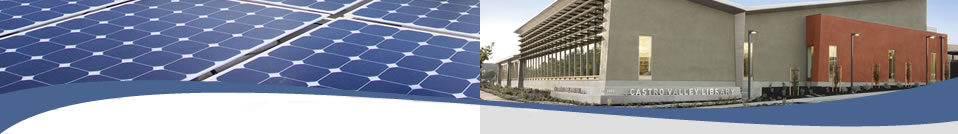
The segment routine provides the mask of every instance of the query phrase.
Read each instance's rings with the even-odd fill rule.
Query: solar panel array
[[[0,0],[0,36],[9,34],[23,29],[40,25],[61,18],[72,16],[93,10],[102,8],[109,5],[113,5],[124,1],[126,0]]]
[[[402,28],[393,27],[348,19],[339,19],[308,33],[256,56],[247,61],[207,80],[212,81],[219,81],[270,84],[279,84],[364,91],[451,97],[461,98],[470,97],[477,98],[478,92],[479,60],[479,42],[475,40]]]
[[[456,34],[478,38],[480,30],[480,13],[479,0],[375,0],[375,1],[363,7],[351,14],[361,19],[393,23],[405,26],[418,27],[425,28],[437,31],[444,31],[452,34]]]
[[[362,1],[360,0],[259,0],[256,2],[262,2],[272,4],[283,5],[320,12],[324,13],[328,13],[332,14],[340,12],[349,7]]]
[[[0,48],[4,49],[0,57],[0,90],[10,91],[34,87],[78,82],[101,81],[156,80],[191,80],[250,52],[275,42],[280,38],[319,20],[323,15],[285,9],[268,7],[241,2],[217,0],[199,0],[174,2],[157,0],[147,0],[130,3],[19,34],[0,40]]]
[[[98,81],[161,80],[193,80],[286,85],[335,89],[460,98],[478,98],[479,81],[478,0],[472,0],[263,0],[255,1],[225,0],[144,0],[127,2],[91,13],[20,32],[0,39],[0,93],[35,87],[71,83]],[[375,20],[367,17],[326,18],[333,14],[363,14],[364,10],[383,10],[388,13],[401,13],[392,16],[413,14],[414,9],[430,10],[417,16],[416,21],[409,22]],[[432,20],[441,20],[449,23],[440,27]],[[396,7],[387,12],[388,5]],[[383,17],[390,20],[394,17]]]

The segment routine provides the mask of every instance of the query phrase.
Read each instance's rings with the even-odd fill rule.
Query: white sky
[[[481,11],[481,29],[480,33],[484,33],[481,38],[482,46],[486,46],[495,41],[496,44],[493,49],[493,55],[486,63],[495,63],[519,53],[519,36],[513,32],[555,1],[553,0],[482,0],[482,4],[486,6]]]

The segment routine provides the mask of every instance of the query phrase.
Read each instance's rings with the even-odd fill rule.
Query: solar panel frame
[[[92,12],[98,11],[102,9],[123,3],[133,1],[131,0],[114,0],[114,2],[93,7],[89,7],[86,9],[72,13],[64,14],[62,16],[42,21],[34,21],[33,24],[14,29],[6,30],[0,30],[0,37],[5,37],[14,33],[20,32],[31,29],[44,26],[48,24],[53,23],[72,18]],[[14,6],[9,8],[15,8]],[[1,9],[0,12],[4,12]],[[1,22],[6,20],[0,20]]]
[[[449,23],[443,28],[437,28],[420,25],[414,23],[418,20],[426,17],[426,15],[418,15],[419,18],[415,20],[411,20],[414,22],[400,22],[387,20],[383,18],[391,14],[404,14],[395,12],[403,7],[401,6],[396,9],[388,11],[383,16],[378,18],[365,16],[356,14],[358,12],[362,10],[370,8],[369,6],[382,2],[387,2],[384,0],[372,0],[372,1],[361,6],[361,7],[346,14],[346,18],[351,18],[382,23],[400,25],[404,27],[407,27],[441,33],[466,37],[470,38],[479,39],[480,37],[479,29],[480,25],[479,23],[475,23],[477,31],[474,33],[470,33],[451,30],[447,29],[451,24],[456,22]],[[480,2],[476,2],[476,5],[465,5],[453,3],[443,3],[446,4],[453,4],[463,6],[467,6],[473,8],[478,11],[469,10],[460,12],[460,15],[456,18],[459,19],[468,15],[474,15],[478,20],[479,16],[479,13],[474,14],[471,12],[478,12],[479,8]],[[442,9],[432,8],[429,12],[423,14],[427,14],[433,11],[432,10],[441,10]],[[379,9],[371,9],[374,10],[381,10]],[[430,0],[423,0],[426,1],[432,1]],[[408,7],[408,4],[404,5]],[[461,21],[455,21],[457,22],[463,22]],[[412,2],[413,0],[409,0]]]
[[[376,75],[377,79],[370,79],[363,86],[370,84],[377,81],[387,81],[396,84],[409,86],[411,90],[405,94],[413,95],[417,95],[462,98],[465,99],[478,99],[479,87],[479,77],[478,73],[479,65],[478,60],[475,60],[475,69],[466,71],[476,71],[477,74],[471,78],[464,78],[437,72],[446,64],[468,64],[461,61],[442,61],[431,71],[422,71],[400,66],[391,66],[396,64],[400,64],[400,59],[396,59],[392,65],[387,65],[388,68]],[[315,29],[305,32],[303,36],[298,36],[273,48],[251,57],[247,60],[237,64],[234,66],[210,77],[203,81],[215,82],[219,81],[218,79],[231,72],[237,70],[251,70],[246,65],[262,58],[270,58],[289,61],[269,54],[285,47],[291,47],[296,45],[290,44],[306,37],[314,37],[305,35],[330,27],[329,25],[338,21],[346,20],[366,23],[368,25],[375,25],[395,28],[401,31],[412,31],[430,34],[433,35],[421,42],[431,41],[431,37],[437,37],[442,36],[463,39],[467,41],[461,46],[462,51],[457,51],[444,60],[451,60],[459,53],[474,53],[479,56],[478,44],[472,44],[480,42],[476,39],[466,38],[447,34],[430,32],[422,30],[400,27],[391,26],[383,24],[355,19],[345,18],[340,18],[326,23]],[[465,80],[468,81],[464,86],[461,92],[451,92],[425,88],[419,86],[434,75]],[[417,84],[412,85],[394,81],[378,79],[392,68],[396,68],[420,72],[426,75]],[[335,68],[323,66],[311,65],[321,67],[327,71],[322,77],[312,81],[305,81],[293,79],[298,82],[311,82],[317,85],[305,85],[308,86],[318,86],[326,88],[333,88],[320,84],[324,79],[336,72],[355,75],[357,74],[344,71],[346,67],[354,59],[347,59]],[[307,48],[314,49],[312,55],[308,56],[303,61],[316,55],[320,52],[327,53],[329,48],[333,43],[321,49],[315,48]],[[270,75],[265,79],[254,82],[258,84],[262,84],[280,77],[287,79],[285,76],[276,76]],[[420,54],[414,54],[414,50],[409,50],[400,58],[407,57],[427,57]],[[286,65],[282,67],[294,68],[297,65],[302,65],[305,63],[297,63],[294,60],[292,65]],[[465,49],[471,45],[476,45],[474,52]],[[375,47],[383,44],[388,38],[374,45]],[[363,91],[361,86],[356,89],[342,89],[349,90]],[[272,70],[274,74],[279,73],[286,70]],[[420,46],[435,45],[433,44],[415,44]],[[365,61],[370,59],[361,58],[355,61]],[[359,58],[364,55],[356,55],[350,57]],[[347,38],[348,35],[344,35],[343,39]],[[374,49],[369,49],[363,52],[370,51]],[[329,71],[333,69],[337,69],[337,71]],[[336,61],[326,61],[327,63]],[[349,33],[353,35],[358,33]]]
[[[178,73],[187,75],[181,81],[199,80],[209,75],[211,71],[218,70],[222,70],[227,68],[231,65],[242,61],[245,56],[254,53],[264,51],[276,45],[283,39],[288,37],[293,34],[299,33],[308,30],[308,27],[313,27],[317,25],[316,23],[323,21],[329,15],[281,7],[269,7],[263,9],[267,9],[271,8],[287,10],[292,12],[306,13],[314,15],[312,20],[302,20],[302,24],[290,29],[272,29],[284,32],[271,38],[258,40],[263,42],[250,48],[242,50],[237,54],[235,54],[220,61],[210,61],[214,63],[209,67],[204,68],[194,73],[187,74],[185,73]],[[34,76],[37,76],[41,74],[28,75],[30,76],[16,74],[13,72],[9,72],[12,67],[25,62],[33,61],[42,59],[44,61],[50,62],[50,60],[43,57],[48,55],[45,55],[29,57],[30,59],[9,65],[10,66],[0,68],[0,74],[13,74],[21,77],[20,80],[6,84],[0,85],[0,89],[6,88],[19,82],[28,81],[35,81],[35,84],[40,84],[48,86],[58,84],[50,84],[33,79]],[[38,27],[37,30],[49,27],[59,27],[58,24],[68,22],[72,20],[87,19],[86,17],[103,12],[117,12],[111,10],[125,6],[135,4],[135,2],[129,2],[127,3],[119,4],[113,7],[83,15],[68,19],[59,23],[51,24],[42,27]],[[0,40],[15,37],[24,37],[37,38],[27,34],[33,31],[25,31],[1,38]],[[84,76],[79,79],[72,80],[67,83],[74,83],[81,80],[83,78],[96,75],[101,75],[106,68],[106,66],[95,73],[90,74],[90,71]],[[31,44],[17,48],[13,48],[13,52],[4,48],[0,48],[0,53],[5,54],[9,52],[22,53],[17,50],[21,50],[29,46],[34,46]],[[78,44],[66,45],[71,47],[62,48],[49,52],[53,53],[68,49],[79,49],[81,43],[76,43]],[[101,53],[101,57],[107,57],[106,53],[110,50],[117,49],[123,46],[133,46],[131,45],[122,45],[108,48],[96,53]],[[258,3],[230,0],[220,0],[223,1],[227,1],[236,2],[240,4],[247,4],[264,6]],[[79,32],[82,29],[94,29],[92,25],[87,27],[71,30],[67,34]],[[190,37],[180,37],[183,38],[188,38],[189,41],[199,42],[192,38],[204,33],[202,32]],[[196,50],[194,55],[207,48],[213,48],[217,46],[207,46]],[[205,45],[217,44],[226,42],[229,39],[225,39],[217,43],[208,43]],[[74,64],[72,63],[60,63],[59,67],[55,67],[55,69],[64,68],[62,64]],[[139,56],[146,55],[154,51],[142,52]],[[48,43],[56,40],[49,40],[55,37],[48,38],[44,38]],[[190,57],[179,57],[176,61],[189,58]],[[118,66],[126,63],[126,61],[123,63],[118,63],[110,66]],[[122,81],[132,80],[138,77],[127,79],[119,79]],[[174,43],[168,43],[164,48],[176,44]],[[137,41],[148,38],[148,37],[136,38]],[[93,57],[98,56],[94,54],[83,58]],[[163,50],[160,52],[166,52],[175,53],[168,50]],[[150,71],[139,74],[140,76],[145,75]],[[88,41],[96,40],[101,37],[97,37]],[[178,13],[172,13],[163,16],[173,15]],[[125,31],[122,29],[115,32],[120,32]],[[144,64],[146,63],[133,62],[129,63],[135,63]],[[171,66],[172,62],[164,66]],[[130,58],[127,60],[133,60],[137,58]],[[167,31],[171,31],[172,27],[166,30]],[[172,71],[167,68],[162,70]],[[46,70],[45,72],[54,71],[52,70]],[[150,23],[148,22],[139,23],[141,24]],[[113,35],[118,33],[112,33],[108,35]],[[122,16],[116,18],[119,19],[124,17]],[[64,33],[59,36],[66,36]],[[81,61],[79,59],[73,62]],[[30,77],[25,80],[24,77]],[[259,13],[260,10],[254,11]],[[248,37],[244,35],[243,37]],[[126,41],[130,42],[134,41]],[[117,51],[121,52],[125,51]],[[55,63],[59,62],[51,62]]]
[[[348,3],[344,3],[343,7],[341,7],[335,10],[326,10],[309,7],[311,6],[318,3],[330,1],[332,0],[308,0],[311,1],[316,1],[316,2],[306,6],[295,5],[283,3],[283,2],[288,1],[307,1],[305,0],[244,0],[246,1],[255,2],[274,5],[284,6],[286,7],[315,12],[329,14],[335,14],[340,13],[351,7],[364,1],[366,0],[355,0],[352,2]]]

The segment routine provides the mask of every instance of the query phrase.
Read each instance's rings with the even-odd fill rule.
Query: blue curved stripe
[[[208,82],[152,81],[137,81],[133,82],[111,82],[71,84],[43,87],[0,94],[0,132],[25,119],[44,112],[58,108],[80,103],[113,98],[148,95],[184,93],[277,93],[331,95],[414,100],[523,108],[632,116],[672,119],[740,123],[786,125],[827,126],[880,126],[925,124],[958,121],[958,108],[952,104],[957,100],[952,96],[958,93],[958,81],[949,81],[908,90],[856,99],[809,104],[766,107],[712,109],[655,109],[567,106],[485,101],[470,99],[454,99],[433,97],[339,90],[287,86]]]

